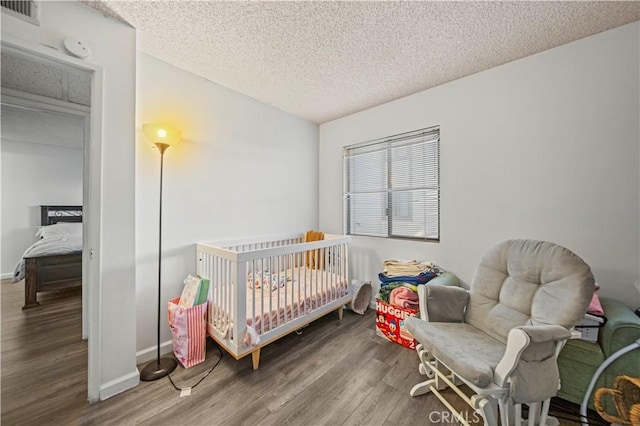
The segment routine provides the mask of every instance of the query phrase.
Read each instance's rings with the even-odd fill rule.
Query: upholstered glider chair
[[[529,407],[529,425],[557,424],[557,420],[548,417],[550,398],[556,395],[560,382],[556,358],[564,343],[571,335],[569,330],[584,316],[594,290],[594,278],[588,265],[579,257],[567,249],[551,243],[531,240],[509,240],[496,245],[482,259],[469,291],[456,287],[429,285],[419,287],[421,318],[407,318],[407,328],[419,343],[416,348],[420,362],[419,372],[426,375],[431,379],[412,387],[411,396],[417,396],[431,391],[464,423],[481,416],[487,426],[514,424],[520,426],[522,419],[522,403]],[[476,411],[476,416],[457,412],[439,391],[449,386]],[[465,383],[474,393],[470,397],[457,387]]]

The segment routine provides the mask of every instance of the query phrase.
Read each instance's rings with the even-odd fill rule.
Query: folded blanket
[[[382,285],[377,295],[376,294],[376,298],[381,300],[387,303],[390,303],[390,299],[389,301],[391,291],[396,288],[404,285],[405,284],[399,282],[395,282],[386,285]]]
[[[417,262],[416,260],[406,261],[402,261],[392,259],[383,261],[383,272],[387,277],[408,276],[415,276],[428,271],[431,269],[429,264]]]
[[[305,256],[306,260],[306,266],[315,269],[322,269],[324,260],[324,250],[314,250],[312,251],[307,251]],[[324,240],[324,232],[310,230],[305,233],[305,242],[309,242],[320,241]]]
[[[389,297],[389,303],[396,306],[418,310],[419,308],[419,299],[417,294],[410,289],[406,287],[402,286],[403,287],[398,287],[392,290]]]
[[[383,285],[394,282],[404,282],[412,284],[424,284],[436,276],[436,272],[425,272],[418,275],[412,276],[401,276],[389,277],[384,273],[379,273],[379,279]]]

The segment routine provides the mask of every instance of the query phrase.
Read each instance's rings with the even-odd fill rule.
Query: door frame
[[[97,402],[100,397],[101,373],[101,315],[101,233],[102,211],[101,207],[102,193],[102,146],[103,86],[104,72],[102,67],[64,54],[36,43],[3,34],[1,49],[37,58],[42,61],[53,62],[92,74],[91,91],[91,107],[88,120],[84,124],[89,126],[89,132],[85,135],[83,183],[83,335],[88,336],[88,374],[87,378],[88,396],[89,402]],[[85,309],[87,314],[85,319]]]
[[[4,105],[49,113],[64,116],[82,119],[84,128],[83,143],[83,193],[82,197],[84,206],[84,200],[88,199],[89,193],[89,185],[85,183],[85,175],[88,170],[85,166],[89,161],[89,154],[86,148],[90,142],[90,107],[82,105],[75,105],[68,102],[6,88],[2,88],[2,92],[0,102]],[[88,340],[88,280],[82,279],[82,340]],[[91,247],[88,232],[83,232],[83,247]],[[82,277],[88,277],[88,262],[83,262],[82,269]],[[85,221],[89,227],[90,221],[83,216],[83,229],[85,225]]]

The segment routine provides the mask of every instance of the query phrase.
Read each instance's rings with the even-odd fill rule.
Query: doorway
[[[80,203],[83,207],[82,236],[82,338],[88,339],[87,357],[84,381],[87,385],[87,393],[89,401],[98,401],[100,391],[99,360],[99,306],[100,270],[99,259],[93,259],[93,248],[100,243],[101,126],[102,90],[102,69],[88,64],[79,64],[58,54],[40,51],[37,47],[26,46],[2,41],[2,83],[2,106],[10,116],[17,117],[19,112],[24,116],[23,121],[61,121],[72,123],[82,136],[82,141],[78,151],[82,161],[81,172],[82,177]],[[29,73],[46,77],[35,84],[28,79]],[[21,66],[6,68],[7,59],[18,58],[14,62]],[[12,73],[18,83],[12,86],[8,80]],[[54,89],[45,85],[54,79]],[[50,150],[56,148],[50,143],[44,143]],[[62,83],[62,88],[55,86],[55,82]],[[52,75],[59,77],[46,80]],[[6,273],[4,264],[2,274]],[[95,107],[90,104],[95,100]]]

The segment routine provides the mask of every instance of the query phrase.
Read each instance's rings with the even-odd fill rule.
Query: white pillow
[[[35,235],[39,238],[63,237],[74,236],[78,236],[82,235],[82,222],[68,222],[66,223],[58,223],[53,225],[43,226],[38,227],[38,229]]]

